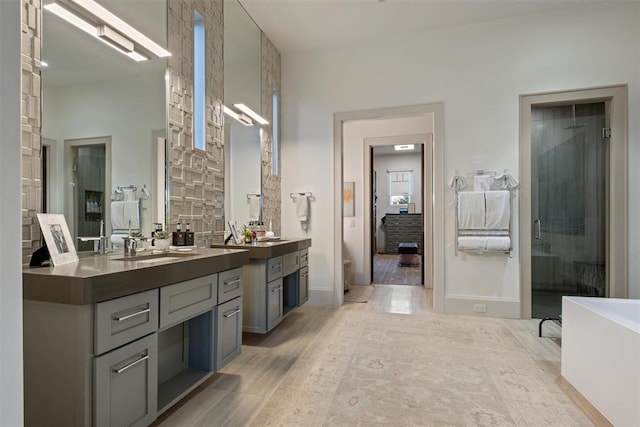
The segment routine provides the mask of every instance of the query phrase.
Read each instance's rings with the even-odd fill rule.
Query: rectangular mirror
[[[153,222],[164,222],[165,163],[166,112],[167,108],[165,75],[167,59],[154,57],[138,62],[99,39],[78,28],[47,9],[51,1],[45,1],[43,12],[42,58],[46,64],[42,71],[42,115],[44,203],[44,211],[65,214],[73,237],[100,235],[100,222],[105,221],[105,235],[128,227],[131,220],[133,230],[140,229],[145,236],[150,235]],[[167,5],[165,0],[101,0],[99,4],[163,47],[167,46]],[[130,203],[121,203],[127,211],[122,218],[111,217],[121,215],[113,206],[112,199]],[[90,250],[92,242],[82,244],[76,241],[79,250]],[[139,200],[139,210],[135,213],[134,204]],[[137,188],[129,193],[128,186]]]
[[[262,220],[262,199],[260,128],[257,124],[247,126],[225,114],[225,217],[235,222],[240,226],[252,220]],[[224,6],[224,104],[231,109],[235,103],[243,103],[255,111],[260,111],[261,103],[261,66],[262,62],[261,51],[261,31],[239,2],[234,0],[225,0]]]

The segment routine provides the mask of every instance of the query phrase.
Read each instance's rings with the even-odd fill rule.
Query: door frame
[[[104,136],[100,137],[83,138],[64,140],[64,174],[65,178],[64,193],[64,211],[67,222],[74,241],[77,240],[77,225],[75,219],[77,207],[74,202],[74,192],[72,188],[73,182],[73,148],[78,146],[101,145],[105,145],[105,177],[104,208],[105,234],[110,233],[110,208],[112,181],[111,136]]]
[[[430,202],[429,208],[432,213],[433,241],[433,271],[430,283],[433,283],[433,307],[435,312],[444,313],[444,190],[445,186],[444,177],[444,102],[438,102],[424,104],[334,113],[334,178],[333,182],[334,206],[333,218],[334,228],[333,234],[334,240],[333,263],[333,304],[342,306],[344,297],[343,292],[343,199],[342,195],[343,179],[343,124],[350,121],[412,116],[428,114],[432,116],[433,124],[433,167],[431,174],[433,181],[433,198]]]
[[[433,213],[428,202],[433,200],[433,175],[429,172],[433,171],[433,134],[404,135],[364,138],[364,188],[363,192],[365,197],[364,204],[367,208],[364,211],[364,224],[372,224],[372,210],[373,202],[371,198],[372,190],[371,178],[373,169],[372,159],[370,154],[373,147],[408,144],[422,145],[421,156],[421,162],[424,166],[420,172],[421,176],[421,190],[423,222],[422,281],[422,286],[429,288],[433,287],[432,279],[433,275],[433,238]],[[364,232],[364,246],[369,253],[364,258],[364,272],[370,272],[369,283],[373,281],[372,271],[373,265],[372,259],[373,255],[372,250],[373,246],[371,229],[368,233]]]
[[[628,138],[627,85],[610,86],[525,95],[520,95],[520,133],[519,137],[520,163],[519,243],[520,265],[521,318],[531,319],[531,247],[532,243],[531,190],[531,106],[542,106],[542,107],[575,103],[605,102],[605,108],[609,116],[609,126],[611,130],[611,137],[609,141],[609,187],[607,236],[606,283],[609,298],[626,298],[628,290],[628,168],[627,160],[628,148]]]

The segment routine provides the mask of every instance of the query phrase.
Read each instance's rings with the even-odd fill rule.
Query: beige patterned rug
[[[374,287],[370,285],[352,285],[348,291],[344,295],[344,302],[361,303],[367,303],[373,293]]]

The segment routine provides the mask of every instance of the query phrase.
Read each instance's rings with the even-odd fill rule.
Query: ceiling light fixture
[[[394,145],[394,150],[396,151],[400,151],[413,150],[414,148],[414,144],[406,144],[402,145]]]
[[[73,3],[81,7],[92,14],[98,19],[107,24],[118,32],[130,39],[134,42],[155,55],[159,57],[166,57],[171,56],[171,53],[133,27],[111,12],[93,0],[69,0]]]
[[[230,108],[225,105],[224,104],[223,109],[224,113],[233,118],[241,123],[246,126],[253,126],[254,124],[250,117],[247,116],[241,113],[239,113]]]
[[[103,24],[98,27],[77,15],[71,11],[57,3],[51,3],[44,6],[44,9],[52,13],[118,51],[126,55],[136,61],[144,61],[150,58],[134,50],[134,43],[111,28]]]
[[[270,123],[269,122],[261,116],[255,112],[243,103],[237,103],[233,106],[250,117],[262,125],[266,125]]]

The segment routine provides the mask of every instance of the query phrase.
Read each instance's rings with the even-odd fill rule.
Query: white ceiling
[[[483,22],[517,16],[536,14],[559,9],[575,7],[606,1],[610,2],[623,0],[240,0],[241,3],[282,54],[344,45],[397,35],[428,31],[440,28]]]

